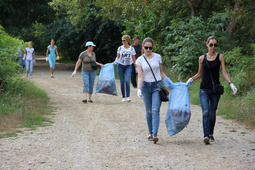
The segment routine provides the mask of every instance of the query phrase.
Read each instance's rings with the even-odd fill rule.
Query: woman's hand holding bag
[[[191,78],[190,77],[186,83],[187,87],[188,86],[192,85],[193,79]]]
[[[163,82],[166,87],[171,88],[173,83],[169,77],[167,77],[163,79]]]

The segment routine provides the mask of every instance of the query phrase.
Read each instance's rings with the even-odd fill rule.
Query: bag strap
[[[89,57],[89,56],[87,57],[91,60],[89,61],[92,62],[92,59],[91,61],[92,57],[93,56]]]
[[[208,68],[209,72],[212,82],[213,86],[214,84],[214,82],[211,74],[210,69],[206,56],[206,54],[204,54],[204,58]]]
[[[153,71],[148,61],[145,57],[144,54],[143,56],[145,60],[149,66],[150,68],[156,83],[158,87],[159,88],[160,88],[155,76]]]

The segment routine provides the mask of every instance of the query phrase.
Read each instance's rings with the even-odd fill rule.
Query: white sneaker
[[[123,97],[122,102],[125,102],[127,100],[124,98]]]
[[[127,101],[130,102],[132,100],[128,97],[127,96]]]

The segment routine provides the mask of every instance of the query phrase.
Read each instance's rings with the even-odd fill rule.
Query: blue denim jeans
[[[97,73],[96,71],[90,72],[88,72],[82,71],[82,76],[84,85],[83,86],[83,93],[87,93],[91,94],[93,93],[93,89],[95,78]]]
[[[200,100],[203,116],[203,127],[204,137],[209,137],[209,135],[213,135],[214,132],[214,128],[216,120],[216,112],[218,104],[220,97],[220,95],[218,94],[212,94],[211,91],[212,90],[200,89],[199,94]]]
[[[28,74],[30,72],[30,76],[32,76],[33,68],[33,60],[26,60],[26,74]],[[30,70],[31,71],[29,71],[29,70]]]
[[[125,98],[125,96],[128,97],[130,96],[130,81],[132,69],[132,65],[124,65],[118,64],[117,66],[117,70],[119,75],[121,86],[122,97]]]
[[[145,105],[146,113],[146,117],[149,134],[150,133],[154,134],[152,135],[157,135],[159,126],[160,118],[160,111],[161,103],[162,103],[160,99],[158,87],[157,88],[156,82],[151,83],[147,82],[143,82],[142,88],[142,92],[143,100]],[[162,81],[158,81],[159,86],[163,86]]]

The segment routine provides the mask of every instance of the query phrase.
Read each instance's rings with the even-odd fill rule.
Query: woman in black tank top
[[[220,66],[221,66],[223,76],[230,85],[232,90],[233,90],[233,94],[234,94],[238,91],[230,79],[227,72],[226,71],[225,67],[224,56],[221,54],[217,54],[215,50],[216,50],[218,43],[216,37],[212,36],[207,39],[206,44],[206,45],[208,49],[208,53],[199,57],[199,64],[198,73],[196,74],[187,81],[187,85],[191,85],[193,81],[202,77],[202,81],[201,81],[199,94],[200,100],[203,116],[203,122],[204,142],[205,144],[209,144],[214,141],[213,132],[214,134],[214,128],[216,120],[216,112],[218,103],[220,98],[220,94],[218,94],[212,93],[212,80],[213,78],[213,80],[215,84],[220,84],[219,78],[219,74]],[[208,65],[207,66],[206,59],[208,63]],[[210,75],[210,74],[211,73],[212,77],[212,79]],[[209,71],[209,67],[210,68],[210,72]]]

